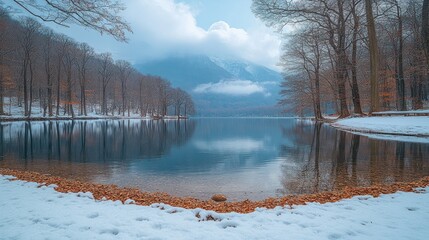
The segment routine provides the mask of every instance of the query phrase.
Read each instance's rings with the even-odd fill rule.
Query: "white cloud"
[[[111,52],[115,58],[125,59],[135,63],[162,58],[173,55],[194,54],[203,54],[216,57],[241,59],[266,66],[275,69],[279,69],[276,65],[279,58],[281,41],[272,31],[259,22],[250,29],[235,28],[225,21],[216,21],[207,29],[198,26],[195,10],[185,3],[180,3],[175,0],[130,0],[125,2],[127,7],[122,16],[130,23],[134,33],[128,36],[129,44],[119,43],[110,37],[100,36],[97,32],[76,26],[69,28],[60,27],[52,24],[47,24],[55,29],[72,37],[79,41],[87,42],[99,52]]]
[[[172,54],[206,54],[211,56],[228,57],[243,59],[270,67],[275,69],[279,57],[280,39],[262,24],[250,30],[231,27],[227,22],[223,21],[214,22],[207,30],[199,27],[193,11],[188,5],[171,0],[159,0],[155,1],[151,0],[129,1],[126,17],[132,24],[134,34],[131,38],[130,44],[135,46],[129,54],[135,54],[135,51],[139,49],[137,46],[146,46],[141,51],[141,55],[149,58]]]
[[[263,85],[266,85],[263,83],[255,82],[248,80],[222,80],[216,83],[209,82],[211,83],[202,84],[198,85],[193,91],[197,93],[210,93],[230,95],[237,96],[245,96],[257,93],[261,93],[267,96],[271,95],[266,90]]]

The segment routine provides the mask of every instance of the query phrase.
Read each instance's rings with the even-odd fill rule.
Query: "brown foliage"
[[[151,193],[132,188],[121,188],[115,185],[107,185],[83,182],[59,177],[42,174],[36,172],[24,171],[0,168],[0,174],[5,175],[11,175],[20,180],[40,183],[45,185],[56,184],[56,191],[65,193],[70,192],[91,192],[96,200],[100,200],[104,197],[109,200],[119,200],[124,202],[128,199],[133,199],[136,204],[147,206],[156,203],[164,203],[172,206],[190,209],[201,208],[218,212],[228,212],[249,213],[255,211],[255,208],[266,208],[271,209],[280,206],[304,205],[309,202],[317,202],[321,203],[334,202],[360,195],[370,195],[377,197],[381,194],[387,194],[394,193],[398,191],[413,192],[417,188],[429,186],[429,176],[413,182],[401,182],[388,185],[376,185],[368,187],[345,187],[342,191],[328,192],[323,192],[314,194],[296,195],[289,195],[277,198],[270,198],[260,201],[253,201],[247,200],[236,202],[224,202],[218,203],[211,200],[201,200],[189,197],[178,197],[172,196],[166,193],[158,192]]]

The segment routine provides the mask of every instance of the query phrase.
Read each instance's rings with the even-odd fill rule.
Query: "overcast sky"
[[[278,61],[280,49],[280,38],[272,30],[267,28],[259,19],[255,18],[250,8],[252,0],[126,0],[127,9],[123,14],[124,18],[129,22],[134,32],[128,35],[129,40],[128,44],[115,42],[110,36],[100,36],[99,33],[78,27],[65,28],[51,25],[56,30],[71,36],[78,41],[87,42],[99,52],[111,52],[115,59],[124,59],[136,64],[149,60],[158,59],[179,54],[205,54],[224,58],[243,59],[275,69]]]

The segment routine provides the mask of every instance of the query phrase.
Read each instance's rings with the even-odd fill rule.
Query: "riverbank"
[[[369,195],[377,197],[383,194],[390,194],[398,191],[413,192],[415,188],[421,188],[429,186],[429,176],[413,182],[401,182],[388,185],[379,184],[367,187],[346,187],[341,191],[322,192],[313,194],[291,195],[275,198],[268,198],[261,201],[252,201],[248,200],[232,202],[223,202],[219,203],[211,200],[205,200],[189,197],[177,197],[161,192],[143,192],[137,189],[129,188],[122,188],[115,185],[99,184],[79,181],[35,172],[15,170],[0,168],[0,175],[5,175],[13,176],[20,180],[46,185],[56,184],[55,191],[66,193],[71,192],[75,193],[84,192],[91,192],[95,200],[105,199],[124,202],[131,198],[137,205],[147,206],[157,203],[162,203],[177,207],[189,209],[201,208],[223,213],[228,212],[249,213],[254,211],[258,208],[265,208],[272,209],[279,206],[304,205],[308,202],[315,202],[322,203],[335,202],[361,195]]]
[[[429,233],[428,225],[429,221],[429,186],[429,177],[413,183],[395,184],[394,187],[381,186],[348,190],[348,195],[330,193],[301,197],[292,197],[293,201],[286,203],[271,200],[273,209],[260,208],[242,211],[250,214],[240,214],[229,211],[223,213],[207,210],[214,206],[227,206],[233,203],[216,203],[208,201],[200,201],[203,205],[191,205],[192,199],[182,199],[183,203],[188,205],[189,210],[173,204],[160,204],[167,196],[161,195],[149,206],[136,206],[145,199],[138,199],[136,190],[115,188],[111,186],[89,184],[39,174],[1,169],[0,182],[0,231],[5,239],[112,239],[263,239],[332,239],[425,239]],[[311,202],[318,200],[317,196],[321,202],[334,202],[325,204],[311,203],[301,206],[299,199]],[[246,209],[244,204],[249,203],[245,201],[236,205],[237,209]],[[273,207],[277,204],[281,204],[287,207]],[[369,193],[378,197],[374,198],[364,193]],[[341,197],[351,198],[343,201]],[[19,180],[9,175],[16,175]],[[402,190],[411,192],[396,192]],[[70,191],[76,193],[61,193]],[[391,194],[379,194],[395,192]]]
[[[86,116],[80,115],[75,117],[69,116],[54,116],[50,117],[36,116],[32,117],[16,116],[0,116],[0,122],[24,121],[53,121],[76,120],[111,120],[132,119],[155,120],[177,120],[178,118],[177,116],[151,117],[142,117],[138,115],[128,116],[124,116],[114,115],[110,116],[98,115],[90,115]],[[178,119],[187,119],[187,117],[182,116]]]
[[[356,117],[336,120],[335,122],[331,123],[331,126],[343,130],[362,133],[383,134],[393,135],[408,136],[425,137],[429,137],[429,117],[425,116],[369,116],[367,117]]]

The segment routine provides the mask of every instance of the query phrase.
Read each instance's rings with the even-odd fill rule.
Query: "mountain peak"
[[[267,115],[267,109],[272,109],[278,99],[279,85],[282,78],[280,73],[263,66],[240,60],[234,59],[224,59],[216,57],[210,57],[203,55],[195,55],[193,56],[178,56],[150,62],[144,64],[136,65],[137,69],[145,74],[157,75],[171,81],[172,85],[183,89],[189,92],[193,97],[196,103],[197,111],[202,115],[208,114],[217,116],[248,115],[250,107],[254,112],[256,110],[256,115]],[[225,111],[229,108],[234,110],[234,114],[229,111]],[[259,113],[257,109],[262,109]],[[274,109],[272,114],[275,114]]]

